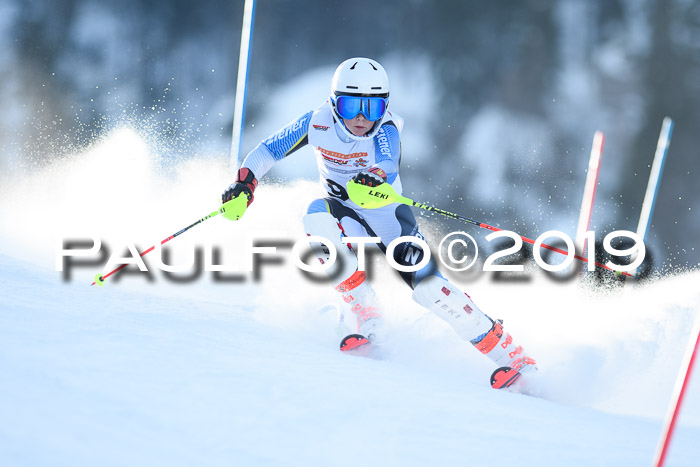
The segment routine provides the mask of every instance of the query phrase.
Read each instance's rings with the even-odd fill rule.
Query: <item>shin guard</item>
[[[329,212],[317,212],[305,215],[303,219],[305,230],[308,235],[320,236],[329,240],[335,247],[338,253],[337,264],[330,269],[329,274],[336,278],[333,282],[335,289],[342,294],[342,298],[346,302],[357,319],[357,332],[372,340],[376,339],[377,331],[382,321],[382,316],[376,305],[376,297],[373,289],[366,279],[365,271],[358,271],[358,263],[356,254],[348,244],[342,243],[343,233],[337,221]],[[319,243],[311,243],[312,249],[321,262],[328,261],[330,256],[329,250]]]
[[[416,302],[435,313],[439,317],[451,325],[462,339],[469,341],[489,331],[493,324],[490,318],[483,313],[466,294],[446,280],[437,276],[430,276],[419,283],[414,290],[413,298]]]
[[[413,297],[415,301],[432,311],[452,326],[461,338],[471,343],[482,353],[488,357],[499,366],[507,366],[522,371],[536,370],[535,360],[526,355],[523,348],[514,344],[511,336],[503,331],[502,321],[498,320],[494,322],[475,305],[471,298],[446,280],[436,276],[432,276],[423,280],[414,290]]]

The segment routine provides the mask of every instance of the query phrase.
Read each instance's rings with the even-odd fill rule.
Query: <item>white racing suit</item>
[[[350,138],[341,130],[328,101],[316,110],[306,113],[258,145],[245,159],[241,167],[249,168],[259,180],[278,161],[290,155],[305,145],[310,145],[316,155],[321,183],[328,196],[312,201],[303,220],[307,235],[325,237],[333,243],[338,253],[338,265],[330,269],[334,285],[357,316],[358,331],[371,339],[381,321],[381,314],[377,308],[373,290],[358,267],[356,252],[341,241],[343,237],[369,236],[382,238],[378,247],[384,252],[391,241],[401,236],[423,237],[409,206],[396,204],[372,210],[359,207],[349,199],[345,186],[353,176],[372,167],[381,168],[387,175],[387,180],[400,195],[402,189],[399,172],[401,152],[400,136],[403,120],[389,112],[375,124],[380,126],[374,137],[359,141]],[[510,335],[504,332],[500,321],[494,321],[482,312],[467,295],[444,278],[433,260],[417,272],[400,272],[401,277],[413,290],[413,297],[416,302],[433,312],[452,326],[460,337],[470,342],[499,366],[534,369],[535,361],[526,356],[522,348],[514,344]],[[419,244],[401,243],[394,251],[394,259],[399,265],[417,265],[422,260],[423,252]],[[328,260],[328,250],[320,244],[311,244],[322,263]]]

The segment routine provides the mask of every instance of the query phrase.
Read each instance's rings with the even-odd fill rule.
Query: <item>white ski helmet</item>
[[[339,65],[334,74],[331,87],[330,105],[339,121],[341,129],[350,138],[354,140],[364,140],[374,137],[378,131],[387,114],[386,110],[388,106],[389,92],[389,84],[388,77],[383,67],[377,62],[368,58],[357,57],[346,60]],[[374,121],[374,125],[368,133],[362,136],[356,136],[350,132],[344,124],[337,107],[337,98],[341,96],[379,97],[385,100],[384,110],[380,118]]]

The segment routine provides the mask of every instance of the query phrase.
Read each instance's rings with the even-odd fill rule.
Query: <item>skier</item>
[[[397,237],[410,235],[424,240],[409,206],[395,203],[378,209],[363,209],[350,200],[345,186],[350,181],[372,187],[388,182],[400,194],[402,190],[399,168],[401,154],[400,135],[404,121],[388,110],[390,92],[387,74],[379,62],[366,58],[351,58],[340,64],[332,79],[330,99],[319,107],[301,116],[256,146],[245,158],[234,182],[222,195],[222,203],[244,194],[248,199],[247,206],[252,203],[258,182],[274,164],[309,144],[317,157],[321,183],[328,196],[311,201],[303,221],[304,229],[308,235],[324,237],[332,242],[337,250],[339,271],[332,275],[335,287],[356,316],[358,333],[364,337],[349,344],[356,345],[375,341],[381,332],[382,315],[377,306],[374,292],[363,271],[359,271],[356,252],[340,240],[346,236],[369,236],[381,238],[380,248],[386,253],[386,246]],[[468,295],[444,278],[433,260],[417,272],[401,272],[402,279],[413,289],[412,299],[450,324],[461,338],[471,343],[500,367],[508,367],[524,372],[536,370],[536,364],[503,328],[501,320],[494,320],[482,312]],[[423,252],[419,245],[402,243],[394,251],[394,259],[400,265],[416,265],[422,260]],[[328,260],[329,252],[315,244],[314,251],[322,263]]]

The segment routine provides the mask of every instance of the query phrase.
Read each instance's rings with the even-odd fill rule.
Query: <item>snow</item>
[[[91,149],[0,185],[0,465],[358,465],[490,465],[507,460],[522,465],[648,465],[652,459],[673,385],[700,301],[697,272],[666,278],[646,285],[602,292],[574,283],[558,283],[534,273],[528,282],[497,282],[486,277],[452,277],[490,316],[503,318],[507,329],[538,359],[546,389],[543,399],[495,391],[487,385],[492,365],[446,325],[411,302],[409,290],[384,266],[375,264],[372,276],[387,317],[386,359],[379,361],[340,355],[333,314],[318,311],[338,299],[330,287],[308,281],[291,263],[288,249],[278,248],[282,264],[264,264],[259,281],[247,274],[242,281],[217,282],[211,272],[183,284],[172,283],[155,270],[150,283],[141,272],[108,279],[104,287],[89,287],[100,266],[74,268],[69,282],[54,267],[61,238],[98,236],[113,252],[122,252],[121,243],[131,241],[144,248],[211,212],[228,180],[222,163],[196,159],[162,171],[155,154],[129,129],[120,129]],[[302,238],[301,213],[318,192],[314,182],[298,181],[283,185],[261,184],[251,209],[237,224],[215,217],[170,242],[176,261],[207,240],[223,248],[227,264],[246,255],[236,248],[246,238]],[[666,465],[696,465],[700,450],[700,387],[696,374],[690,384]],[[429,220],[421,218],[431,243]]]

